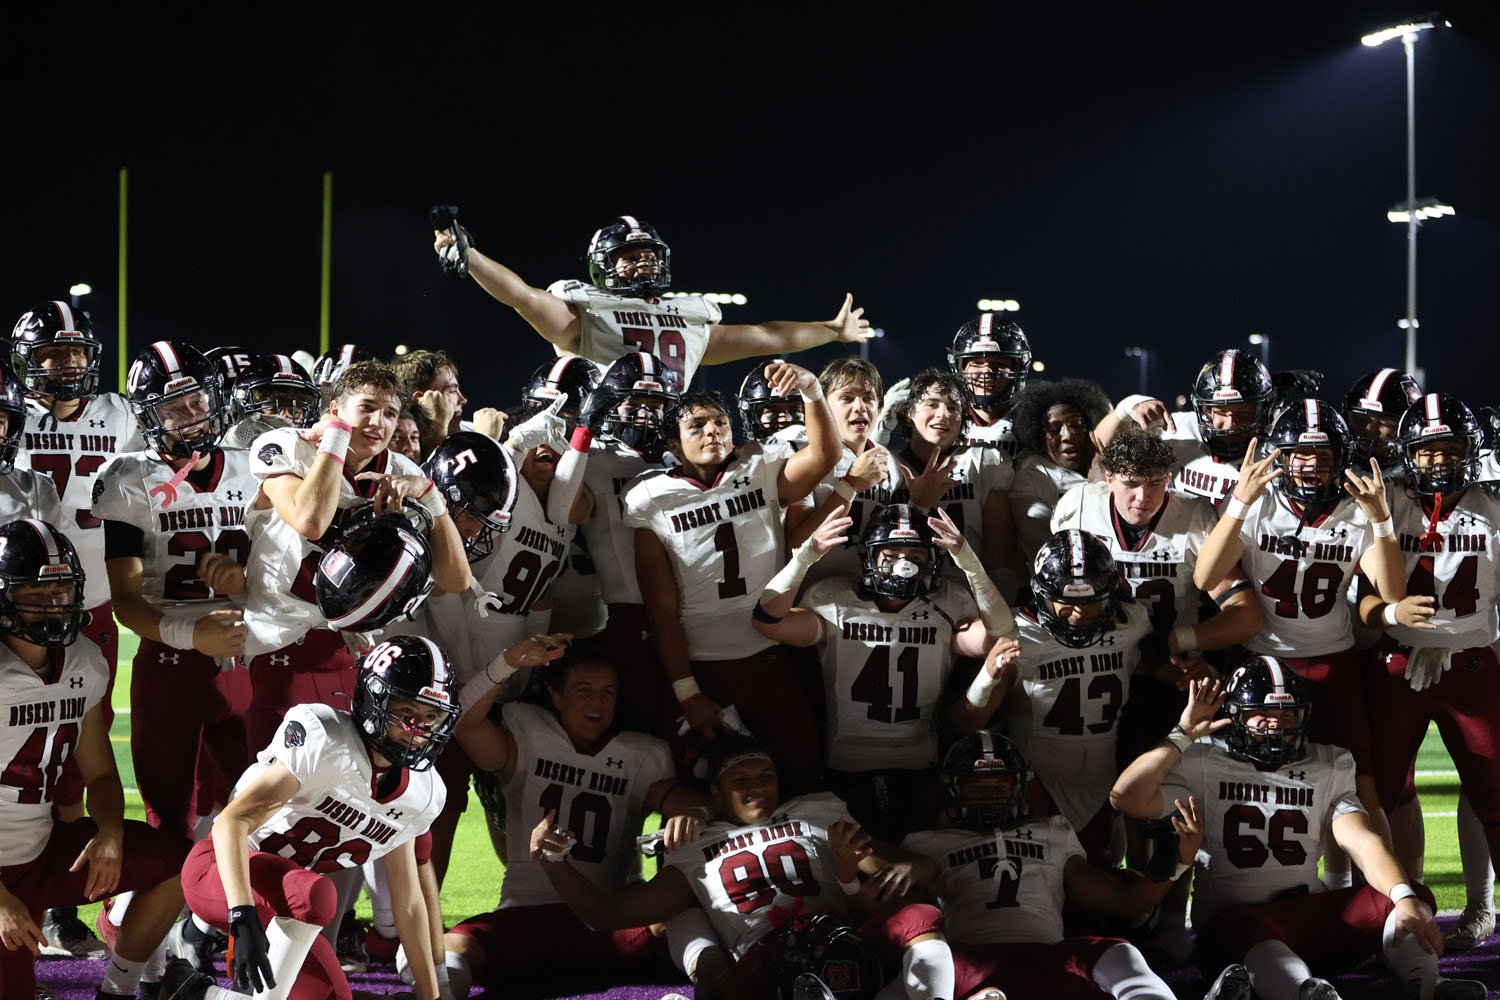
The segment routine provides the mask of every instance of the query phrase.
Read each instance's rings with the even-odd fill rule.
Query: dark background
[[[481,248],[537,285],[586,274],[581,257],[592,230],[624,211],[649,219],[673,245],[675,288],[746,293],[750,305],[725,308],[726,322],[830,318],[846,289],[888,335],[871,349],[889,381],[942,358],[942,346],[983,297],[1010,298],[1048,373],[1095,377],[1116,397],[1137,389],[1136,343],[1151,348],[1149,390],[1167,398],[1186,389],[1203,360],[1257,331],[1271,336],[1270,367],[1311,366],[1329,373],[1323,396],[1337,400],[1360,373],[1404,361],[1405,229],[1384,216],[1405,195],[1404,60],[1399,40],[1367,50],[1358,37],[1419,12],[1374,2],[1356,9],[1327,5],[1112,8],[910,5],[897,17],[808,5],[795,13],[738,6],[497,7],[478,19],[468,6],[401,23],[363,8],[338,11],[260,7],[106,14],[72,3],[3,18],[7,142],[0,301],[11,316],[84,280],[96,289],[85,303],[108,345],[106,385],[115,384],[117,170],[129,168],[129,338],[132,353],[161,337],[317,354],[322,171],[334,171],[332,335],[388,355],[397,343],[445,347],[457,356],[471,405],[508,404],[548,349],[518,317],[471,284],[441,274],[430,248],[427,205],[455,201]],[[1476,5],[1443,8],[1455,28],[1424,33],[1417,48],[1418,193],[1453,203],[1459,214],[1427,225],[1420,236],[1420,358],[1430,387],[1493,403],[1500,237],[1500,60],[1495,15]],[[744,365],[703,371],[717,388],[737,386]],[[824,348],[805,362],[815,368],[842,348]]]

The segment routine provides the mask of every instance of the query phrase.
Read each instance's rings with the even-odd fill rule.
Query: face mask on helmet
[[[1201,370],[1195,382],[1191,398],[1204,446],[1218,460],[1238,463],[1242,461],[1250,438],[1264,435],[1274,391],[1269,373],[1259,360],[1236,350],[1222,352]]]
[[[465,540],[466,555],[471,563],[480,561],[492,553],[496,535],[508,531],[517,497],[518,472],[511,456],[492,439],[476,432],[461,431],[448,437],[437,447],[424,465],[424,470],[445,500],[449,511]]]
[[[751,440],[763,441],[788,428],[804,424],[805,418],[803,403],[800,398],[793,399],[776,399],[756,401],[742,406],[746,434]]]
[[[220,370],[189,345],[167,341],[158,341],[140,353],[126,377],[129,402],[146,442],[161,455],[187,460],[215,450],[228,427],[227,409],[222,391]]]
[[[1343,419],[1331,406],[1312,399],[1295,400],[1279,413],[1273,421],[1262,450],[1278,449],[1280,453],[1273,465],[1283,473],[1271,481],[1272,488],[1303,504],[1324,504],[1337,502],[1345,496],[1345,471],[1348,467],[1348,431]]]
[[[1119,601],[1120,579],[1112,557],[1102,542],[1089,533],[1074,529],[1056,533],[1037,553],[1031,582],[1037,619],[1055,640],[1071,648],[1082,648],[1093,644],[1114,627]]]
[[[10,522],[0,527],[0,632],[41,646],[57,648],[72,645],[88,618],[83,606],[84,571],[75,550],[66,537],[44,522],[30,519]]]
[[[860,547],[862,570],[861,593],[865,598],[880,597],[907,600],[928,595],[935,589],[941,566],[941,551],[936,545],[924,515],[906,504],[893,504],[882,509],[866,529]]]
[[[1397,437],[1403,462],[1408,473],[1408,488],[1419,497],[1451,496],[1478,481],[1483,435],[1478,422],[1471,410],[1454,396],[1434,393],[1425,396],[1410,407],[1401,419]]]
[[[1229,684],[1224,709],[1233,724],[1224,733],[1226,749],[1234,756],[1252,763],[1261,769],[1275,769],[1302,759],[1305,753],[1311,706],[1304,696],[1300,679],[1274,657],[1257,657],[1252,663],[1236,671]]]
[[[1384,471],[1400,468],[1402,457],[1397,441],[1398,422],[1407,409],[1423,396],[1414,378],[1398,369],[1385,368],[1364,376],[1357,381],[1346,396],[1342,412],[1351,434],[1351,467],[1362,473],[1368,466],[1373,457]]]
[[[979,409],[987,412],[1000,408],[1025,387],[1032,357],[1027,338],[1018,325],[999,320],[993,313],[986,313],[965,323],[956,334],[947,351],[950,370],[963,380],[974,405]]]
[[[459,713],[454,696],[454,677],[445,657],[431,641],[417,636],[398,636],[374,647],[360,660],[352,716],[372,749],[393,765],[419,771],[429,769],[451,737]]]
[[[621,216],[613,223],[597,231],[590,243],[587,256],[591,281],[601,290],[643,298],[656,298],[671,285],[671,250],[649,224],[632,216]]]
[[[662,431],[663,416],[667,403],[666,397],[643,396],[637,395],[619,403],[603,421],[601,432],[648,457],[654,456],[659,457],[666,446]]]
[[[93,397],[98,391],[101,344],[94,336],[90,319],[86,314],[61,301],[38,303],[20,318],[12,334],[12,364],[29,394],[64,401]]]
[[[273,385],[237,386],[234,392],[241,416],[256,414],[280,417],[299,428],[308,428],[317,422],[321,409],[321,394],[309,386]]]
[[[13,469],[23,436],[26,418],[25,395],[23,386],[10,372],[8,367],[0,363],[0,420],[4,425],[4,431],[0,435],[0,475],[8,475]]]
[[[1028,793],[1033,774],[1016,746],[1006,738],[985,729],[961,738],[945,756],[941,776],[945,793],[945,807],[950,820],[955,826],[979,832],[1017,827],[1026,820]]]

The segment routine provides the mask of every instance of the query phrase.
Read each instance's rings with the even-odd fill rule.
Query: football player
[[[443,350],[414,350],[393,357],[391,365],[410,393],[404,409],[415,419],[420,436],[419,452],[422,457],[430,454],[444,438],[463,429],[463,410],[468,401],[461,391],[456,362]]]
[[[1017,394],[1024,389],[1030,370],[1032,355],[1026,335],[1018,325],[1001,321],[992,313],[985,313],[967,322],[956,332],[947,352],[950,371],[964,380],[970,394],[964,445],[981,445],[1000,448],[1012,462],[1016,459],[1019,446],[1011,423],[1006,417]]]
[[[208,349],[202,353],[209,362],[219,368],[223,377],[223,391],[226,398],[232,398],[234,388],[238,380],[259,355],[240,346],[221,346]]]
[[[1433,894],[1420,883],[1412,885],[1371,822],[1355,789],[1355,764],[1347,750],[1308,740],[1308,717],[1317,714],[1299,676],[1276,656],[1256,656],[1236,671],[1226,689],[1213,680],[1195,681],[1177,728],[1123,772],[1109,795],[1116,808],[1137,818],[1152,819],[1175,812],[1173,802],[1195,797],[1203,809],[1203,838],[1195,880],[1193,916],[1200,966],[1242,962],[1250,971],[1256,996],[1269,1000],[1336,1000],[1338,992],[1326,980],[1379,952],[1402,986],[1404,997],[1482,999],[1487,989],[1479,982],[1440,980],[1436,963],[1442,937],[1433,919]],[[1341,844],[1365,875],[1366,885],[1327,891],[1318,876],[1318,860],[1330,842]]]
[[[1040,787],[1034,791],[1037,816],[1059,811],[1078,834],[1092,859],[1110,866],[1113,817],[1107,795],[1118,771],[1115,756],[1116,731],[1140,660],[1139,643],[1152,632],[1147,609],[1122,593],[1119,573],[1107,545],[1088,532],[1070,528],[1051,537],[1037,553],[1030,582],[1032,602],[1018,613],[1019,639],[997,639],[963,698],[955,703],[952,715],[961,732],[972,732],[989,726],[996,712],[1005,708],[1007,729],[1036,769]]]
[[[1028,818],[1027,797],[1032,774],[1019,750],[1004,736],[984,729],[961,738],[945,755],[942,771],[945,810],[936,829],[909,834],[901,847],[926,858],[939,869],[934,891],[944,908],[947,935],[954,955],[957,996],[966,997],[985,987],[998,987],[1014,998],[1071,995],[1074,989],[1145,1000],[1173,1000],[1172,990],[1148,966],[1136,946],[1119,939],[1064,936],[1064,905],[1066,900],[1092,911],[1138,920],[1167,893],[1175,875],[1190,868],[1204,835],[1195,798],[1177,802],[1171,817],[1177,851],[1162,856],[1144,878],[1129,885],[1087,863],[1076,834],[1063,817]],[[1250,1000],[1250,982],[1243,965],[1222,971],[1204,1000]]]
[[[1016,544],[1022,566],[1030,562],[1052,534],[1050,523],[1054,507],[1061,496],[1074,486],[1100,478],[1094,467],[1099,450],[1091,431],[1109,411],[1108,399],[1096,384],[1082,379],[1066,379],[1056,382],[1034,382],[1017,396],[1009,415],[1023,455],[1017,462],[1009,507],[1014,519]]]
[[[737,396],[737,402],[742,430],[746,440],[760,442],[766,446],[783,445],[797,451],[805,444],[804,409],[800,398],[786,398],[774,395],[765,374],[767,364],[785,364],[784,358],[776,358],[768,362],[756,362],[742,380]]]
[[[1403,458],[1396,439],[1399,421],[1412,405],[1421,400],[1423,395],[1415,379],[1405,372],[1391,368],[1383,368],[1363,376],[1355,382],[1345,397],[1342,414],[1350,430],[1352,439],[1351,464],[1362,469],[1372,457],[1376,459],[1387,478],[1404,472]]]
[[[719,738],[709,759],[710,792],[725,818],[706,827],[697,841],[671,852],[655,878],[606,895],[566,858],[583,847],[582,832],[551,810],[531,832],[532,855],[564,901],[585,924],[598,930],[643,926],[702,905],[718,935],[737,960],[724,995],[731,1000],[750,1000],[774,994],[776,970],[770,954],[779,939],[803,924],[778,920],[778,910],[796,909],[832,915],[843,923],[852,923],[849,896],[860,892],[859,873],[871,875],[886,892],[884,904],[860,926],[859,935],[877,951],[887,972],[901,970],[880,997],[953,997],[953,967],[936,906],[904,902],[908,891],[931,880],[932,865],[870,840],[848,816],[844,803],[832,794],[815,794],[782,801],[776,768],[765,747],[737,734]]]
[[[1493,488],[1477,485],[1481,434],[1475,415],[1458,398],[1443,394],[1427,394],[1410,407],[1400,419],[1396,442],[1414,498],[1395,492],[1390,501],[1396,539],[1404,561],[1407,597],[1396,606],[1366,596],[1361,612],[1367,623],[1386,630],[1373,655],[1374,669],[1365,674],[1373,730],[1382,737],[1374,743],[1375,775],[1383,807],[1394,811],[1410,793],[1405,783],[1430,724],[1435,722],[1458,771],[1465,804],[1460,807],[1460,827],[1477,822],[1489,852],[1465,852],[1464,869],[1469,891],[1465,911],[1444,944],[1461,951],[1493,933],[1495,921],[1490,857],[1500,856],[1500,764],[1490,750],[1495,719],[1500,719],[1500,692],[1490,680],[1498,666],[1494,644],[1500,633],[1496,608],[1500,601],[1500,565],[1494,551],[1500,532],[1500,498]],[[1411,860],[1420,875],[1421,847],[1397,836],[1397,857]],[[1393,834],[1407,828],[1393,819]]]
[[[462,227],[435,232],[434,250],[452,259],[495,299],[512,308],[561,354],[576,354],[605,366],[634,349],[654,354],[677,376],[680,386],[689,386],[700,364],[712,365],[757,357],[793,353],[833,341],[858,342],[870,338],[869,324],[848,294],[834,319],[824,322],[773,321],[754,325],[721,325],[721,308],[698,294],[662,298],[671,281],[670,249],[651,225],[633,216],[622,216],[594,233],[587,252],[590,283],[563,279],[543,290],[530,286],[514,272],[476,250]],[[455,245],[455,229],[464,243]]]
[[[0,359],[0,523],[31,517],[53,524],[62,523],[62,507],[56,486],[51,477],[29,469],[16,467],[18,453],[24,436],[27,411],[24,387],[12,372],[8,360]]]
[[[359,345],[346,343],[326,351],[315,360],[309,374],[322,393],[328,393],[341,374],[351,365],[359,362],[377,360],[372,353]]]
[[[688,725],[707,735],[713,731],[725,706],[734,705],[745,724],[769,743],[782,760],[789,787],[812,787],[819,759],[815,722],[784,649],[753,630],[750,613],[781,562],[785,507],[805,496],[833,468],[840,445],[819,381],[807,369],[786,363],[768,366],[767,376],[778,396],[799,390],[805,403],[809,444],[797,453],[767,452],[754,441],[735,447],[728,408],[715,392],[684,394],[664,415],[667,446],[682,465],[639,476],[626,491],[624,522],[635,531],[636,571],[654,643]]]
[[[316,423],[322,411],[322,394],[309,374],[291,356],[274,354],[254,355],[227,392],[233,424],[222,440],[226,447],[248,449],[262,433],[288,425],[300,428],[310,428]]]
[[[893,841],[908,831],[929,826],[937,814],[937,708],[956,657],[983,657],[991,642],[970,592],[940,575],[942,543],[966,550],[973,573],[984,574],[967,543],[949,519],[940,537],[910,505],[896,504],[883,508],[866,529],[859,546],[863,567],[862,579],[827,578],[807,588],[796,608],[792,606],[806,568],[828,551],[842,547],[853,519],[833,516],[794,555],[789,565],[772,580],[751,615],[759,634],[791,646],[815,648],[820,658],[825,689],[828,786],[849,805],[852,816],[876,836]],[[1008,607],[996,593],[999,632],[1015,630]]]
[[[566,635],[532,637],[553,656],[568,651],[546,671],[550,709],[522,702],[506,705],[503,723],[493,721],[489,711],[511,666],[504,658],[467,683],[462,691],[463,715],[456,734],[476,766],[494,773],[503,782],[511,829],[529,830],[545,817],[555,817],[580,838],[570,855],[579,872],[602,893],[613,893],[638,879],[636,841],[647,813],[660,812],[664,818],[664,848],[669,851],[694,840],[709,818],[712,800],[677,780],[670,751],[663,741],[643,733],[617,730],[613,722],[619,682],[612,651],[597,643],[568,645]],[[479,984],[494,988],[517,976],[555,968],[559,964],[607,968],[660,952],[658,940],[647,926],[615,931],[589,929],[568,910],[529,852],[518,852],[508,864],[497,909],[468,919],[447,934],[446,946]],[[455,980],[455,995],[468,995]]]
[[[41,925],[45,906],[74,906],[133,889],[136,899],[117,935],[113,956],[99,992],[105,998],[133,997],[146,965],[177,916],[183,902],[178,873],[188,845],[186,838],[124,818],[124,795],[101,709],[110,676],[99,650],[91,642],[77,643],[84,616],[85,571],[71,542],[48,523],[29,518],[0,525],[0,699],[8,709],[8,724],[0,728],[0,759],[5,760],[0,798],[0,996],[30,998],[37,994],[33,960],[50,941]],[[54,816],[65,761],[75,760],[87,793],[87,816],[69,820]]]

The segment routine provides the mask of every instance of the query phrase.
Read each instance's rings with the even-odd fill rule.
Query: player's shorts
[[[783,799],[819,790],[823,757],[816,721],[785,647],[777,644],[749,657],[732,660],[695,660],[690,666],[703,694],[723,706],[734,705],[747,728],[767,747],[777,766]]]
[[[943,792],[936,768],[923,770],[884,769],[864,772],[828,771],[825,776],[828,790],[839,796],[848,806],[850,814],[867,833],[888,843],[899,843],[907,833],[934,828],[943,803]]]
[[[107,728],[111,725],[114,715],[111,699],[118,668],[118,628],[112,612],[112,601],[107,601],[87,611],[90,617],[89,623],[80,630],[80,635],[88,638],[100,648],[108,665],[109,679],[101,705],[101,710]]]
[[[1328,892],[1314,891],[1264,903],[1229,907],[1200,924],[1195,920],[1196,958],[1199,968],[1214,969],[1242,961],[1246,952],[1261,941],[1280,940],[1309,965],[1318,977],[1333,977],[1365,961],[1380,951],[1384,924],[1394,906],[1388,897],[1368,885]],[[1411,885],[1420,899],[1435,910],[1434,896],[1424,884]]]
[[[499,987],[508,985],[512,977],[569,969],[603,970],[637,962],[665,953],[665,937],[658,938],[646,927],[598,932],[586,926],[562,903],[506,907],[466,919],[448,932],[470,938],[484,951],[484,966],[476,975],[475,985]]]
[[[1357,775],[1373,775],[1374,769],[1370,718],[1365,699],[1365,689],[1361,679],[1360,662],[1357,652],[1352,648],[1316,657],[1301,658],[1281,657],[1282,661],[1307,683],[1312,709],[1310,739],[1345,748],[1354,757]]]
[[[1092,969],[1104,953],[1123,942],[1117,938],[1072,937],[1053,944],[1023,943],[968,944],[950,941],[955,971],[955,996],[964,998],[985,987],[997,987],[1013,998],[1047,998],[1051,1000],[1096,1000],[1107,996],[1092,979]]]
[[[249,717],[250,748],[254,753],[270,744],[288,708],[300,704],[321,703],[345,711],[350,708],[356,680],[355,660],[338,632],[319,628],[310,630],[296,642],[278,650],[255,657],[248,664],[254,698]]]

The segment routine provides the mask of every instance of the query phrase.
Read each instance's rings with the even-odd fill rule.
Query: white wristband
[[[1394,533],[1394,528],[1393,521],[1389,513],[1383,520],[1372,522],[1372,532],[1375,537],[1391,537]]]
[[[1173,633],[1177,641],[1179,653],[1185,654],[1198,651],[1198,642],[1194,625],[1179,625],[1174,628]]]
[[[1393,627],[1398,624],[1397,617],[1397,603],[1390,603],[1385,605],[1382,615],[1382,619],[1388,627]]]
[[[811,390],[800,390],[800,394],[803,400],[808,403],[816,402],[824,398],[824,393],[821,384],[815,381]]]
[[[1115,417],[1122,422],[1133,420],[1132,410],[1139,404],[1152,401],[1154,397],[1137,394],[1128,396],[1118,403],[1113,412]]]
[[[326,426],[322,433],[318,449],[318,454],[325,454],[338,460],[341,464],[345,462],[352,431],[349,425],[339,422],[334,422]]]
[[[1234,494],[1232,494],[1225,505],[1223,517],[1244,521],[1251,505]]]
[[[702,693],[694,677],[690,677],[679,679],[672,682],[673,692],[679,703],[684,703]]]
[[[839,881],[839,885],[844,894],[851,896],[857,895],[860,891],[861,885],[857,877],[849,881]]]
[[[1175,867],[1172,879],[1174,882],[1181,878],[1183,874],[1193,867],[1193,862],[1179,862]]]
[[[434,519],[443,516],[448,513],[445,501],[433,482],[429,478],[427,490],[420,495],[416,499]]]
[[[518,668],[511,666],[505,658],[505,650],[493,658],[484,670],[483,675],[491,685],[497,686],[504,683],[517,672]]]
[[[194,649],[193,638],[195,627],[199,618],[188,619],[164,614],[159,623],[159,631],[162,643],[179,650],[190,650]]]
[[[1402,882],[1392,886],[1388,895],[1393,904],[1398,903],[1403,899],[1416,897],[1417,895],[1412,887],[1407,882]]]
[[[847,503],[852,503],[856,493],[855,488],[842,477],[833,484],[833,491]]]
[[[1187,748],[1194,742],[1190,735],[1185,732],[1179,724],[1171,729],[1163,740],[1178,749],[1180,754],[1185,754]]]
[[[981,667],[966,693],[966,699],[969,704],[978,709],[983,709],[987,707],[991,695],[1000,683],[1000,677],[992,677],[986,667]]]

